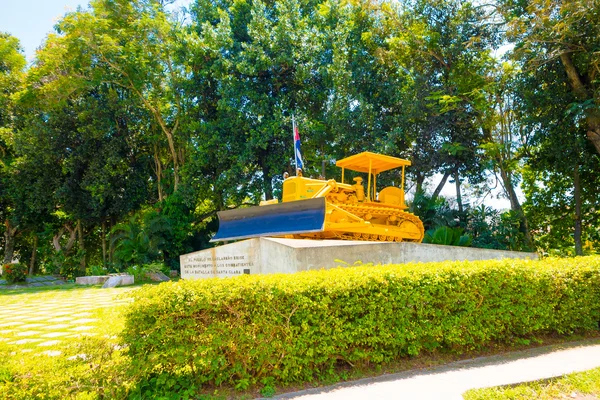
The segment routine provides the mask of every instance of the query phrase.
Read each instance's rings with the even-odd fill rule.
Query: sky
[[[55,24],[65,13],[76,10],[80,6],[87,9],[88,0],[0,0],[0,31],[7,32],[19,39],[29,63],[33,60],[37,48],[41,45],[48,33],[52,32]],[[510,207],[508,200],[487,197],[484,203],[498,209],[505,209]],[[454,184],[447,183],[441,195],[449,197],[455,197]],[[190,0],[177,0],[174,5],[178,7],[189,4]],[[435,186],[442,176],[438,174],[432,180],[431,185]],[[497,195],[498,191],[493,192]]]
[[[24,50],[28,61],[31,62],[34,56],[36,48],[40,46],[48,33],[52,32],[55,24],[66,12],[76,10],[78,6],[87,7],[88,1],[74,0],[0,0],[0,31],[7,32],[11,34],[19,39]]]
[[[76,11],[79,6],[87,8],[89,0],[0,0],[0,31],[9,33],[16,37],[20,40],[29,63],[33,60],[35,54],[35,50],[41,45],[48,33],[53,32],[53,28],[57,21],[69,11]],[[177,0],[173,6],[180,6],[189,4],[190,0]]]

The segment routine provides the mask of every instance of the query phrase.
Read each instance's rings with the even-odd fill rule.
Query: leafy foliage
[[[114,255],[116,263],[124,267],[147,264],[158,259],[161,254],[161,249],[165,242],[162,235],[171,229],[167,220],[161,215],[151,212],[142,214],[142,213],[131,216],[127,223],[118,224],[113,228],[112,235],[115,251]]]
[[[531,74],[546,84],[539,88],[552,93],[568,92],[571,98],[561,104],[561,111],[569,114],[568,123],[572,128],[577,127],[582,128],[578,134],[592,145],[596,155],[600,154],[600,115],[598,82],[595,78],[600,59],[596,51],[598,44],[598,28],[599,24],[598,13],[600,5],[594,1],[589,3],[531,0],[522,2],[504,1],[499,2],[510,24],[509,39],[518,43],[514,57],[528,66],[534,67]],[[557,79],[551,79],[557,69],[561,72]]]
[[[430,230],[426,231],[423,241],[425,243],[444,245],[455,246],[462,246],[467,247],[472,243],[473,239],[468,235],[463,235],[464,230],[458,227],[452,228],[446,226],[442,226],[434,230]]]
[[[14,263],[8,264],[3,265],[2,270],[2,277],[9,283],[25,282],[27,274],[27,266],[20,263]]]
[[[50,268],[44,272],[60,275],[68,279],[73,280],[77,276],[81,275],[79,272],[81,260],[86,255],[81,251],[77,251],[71,254],[69,254],[63,251],[60,251],[53,253]]]
[[[127,268],[126,272],[130,275],[134,276],[134,281],[137,283],[150,281],[148,274],[157,272],[168,273],[167,268],[161,263],[156,262],[151,264],[139,265],[134,265],[128,268]]]
[[[24,76],[24,69],[26,62],[18,39],[4,32],[0,32],[0,221],[0,231],[3,235],[0,239],[0,247],[3,247],[4,255],[0,262],[7,263],[12,262],[15,243],[15,237],[18,233],[18,216],[15,210],[19,202],[15,195],[14,187],[19,185],[20,181],[12,167],[16,157],[15,140],[15,125],[16,107],[14,97],[22,87]]]
[[[532,251],[532,248],[527,247],[521,228],[522,219],[517,212],[513,211],[500,212],[482,204],[480,207],[469,209],[467,219],[466,232],[473,237],[472,247],[498,249],[518,251]]]
[[[409,210],[420,218],[423,223],[426,230],[434,229],[441,226],[452,226],[457,224],[458,215],[456,210],[453,210],[446,199],[440,196],[437,197],[429,196],[422,192],[417,192],[413,200],[409,205]]]
[[[600,260],[597,256],[575,259],[509,260],[462,263],[453,262],[412,265],[342,268],[325,271],[314,271],[290,275],[248,276],[229,279],[214,279],[162,284],[136,291],[123,334],[132,362],[130,373],[141,378],[138,387],[142,395],[163,395],[177,387],[199,388],[205,385],[225,385],[242,389],[268,378],[277,383],[296,383],[334,376],[337,365],[379,364],[436,350],[458,352],[496,342],[509,343],[543,333],[566,333],[598,330],[600,315]]]

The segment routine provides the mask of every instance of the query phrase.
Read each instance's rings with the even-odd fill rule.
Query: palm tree
[[[112,231],[112,241],[115,250],[114,255],[115,259],[123,266],[140,265],[148,264],[159,257],[161,253],[161,247],[165,242],[162,234],[171,230],[167,219],[162,216],[152,213],[146,214],[145,218],[140,215],[140,213],[136,213],[126,222],[115,225]]]

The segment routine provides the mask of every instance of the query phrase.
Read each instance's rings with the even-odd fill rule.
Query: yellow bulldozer
[[[338,161],[336,165],[341,168],[341,181],[306,178],[300,172],[295,176],[284,178],[282,202],[280,204],[277,199],[261,202],[260,206],[219,212],[219,230],[211,241],[225,241],[264,236],[294,238],[327,239],[397,242],[421,242],[424,236],[424,229],[421,220],[413,214],[406,211],[407,207],[404,198],[405,167],[411,165],[410,161],[394,157],[368,152],[364,152]],[[402,167],[400,187],[390,186],[377,192],[376,186],[378,173]],[[363,184],[365,179],[360,176],[354,177],[352,184],[344,183],[345,170],[366,173],[367,189]]]

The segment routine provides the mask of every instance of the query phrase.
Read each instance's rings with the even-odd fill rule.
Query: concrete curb
[[[413,370],[341,383],[329,386],[282,394],[274,397],[276,399],[395,399],[401,398],[412,399],[462,399],[462,393],[469,389],[511,384],[560,376],[573,372],[585,370],[600,366],[600,339],[590,339],[581,341],[558,344],[491,356],[459,361],[437,367]]]

